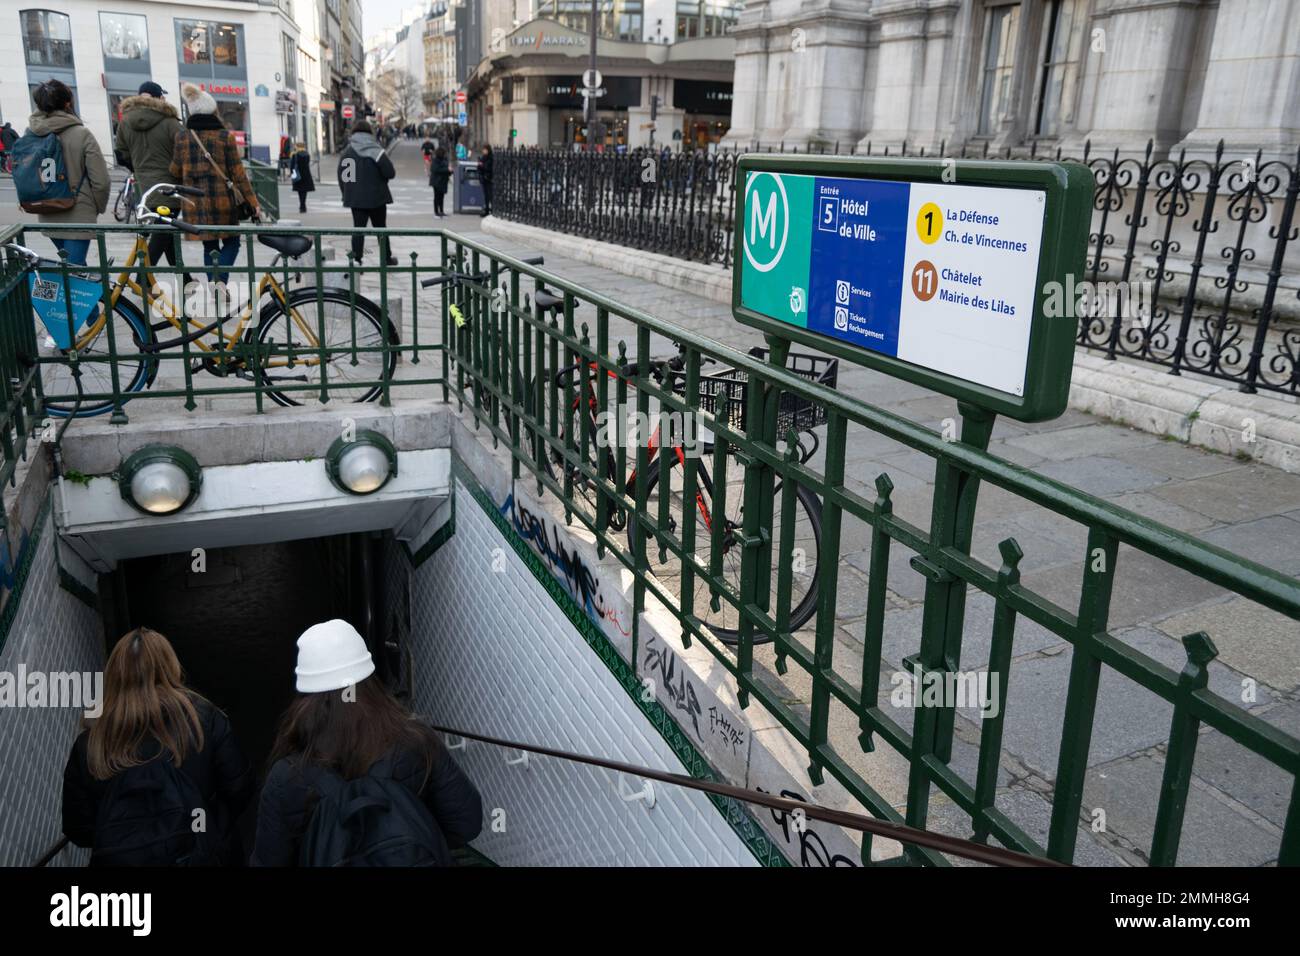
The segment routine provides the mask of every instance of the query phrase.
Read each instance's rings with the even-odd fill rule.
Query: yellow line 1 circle
[[[921,241],[927,244],[932,244],[938,240],[942,234],[943,226],[943,211],[935,202],[928,202],[920,208],[916,221],[916,230]]]

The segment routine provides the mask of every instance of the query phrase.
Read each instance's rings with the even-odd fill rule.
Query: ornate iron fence
[[[1113,358],[1123,356],[1161,364],[1175,374],[1187,371],[1235,382],[1246,392],[1265,390],[1300,396],[1300,252],[1296,219],[1300,164],[1254,156],[1227,157],[1221,141],[1212,158],[1156,157],[1150,142],[1142,157],[1094,153],[1088,143],[1078,160],[1093,169],[1096,185],[1088,267],[1072,294],[1080,301],[1079,346]],[[678,153],[637,150],[622,154],[520,149],[498,153],[495,214],[514,221],[704,263],[731,266],[738,150]],[[927,155],[926,149],[897,148],[850,150],[836,144],[816,152],[878,156]],[[1059,150],[1047,157],[1032,150],[1001,153],[1005,159],[1066,159]],[[981,151],[964,147],[951,158],[990,158],[987,143]],[[948,156],[943,144],[929,156]]]

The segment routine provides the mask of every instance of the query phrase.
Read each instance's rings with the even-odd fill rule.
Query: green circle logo
[[[746,185],[743,242],[745,255],[751,266],[759,272],[769,272],[779,263],[787,245],[790,213],[788,197],[781,177],[768,171],[751,174]]]

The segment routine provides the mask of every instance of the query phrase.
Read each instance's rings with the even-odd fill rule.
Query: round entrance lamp
[[[335,440],[328,451],[325,460],[326,470],[331,482],[342,491],[356,495],[369,495],[381,489],[397,472],[397,453],[391,442],[383,435],[374,431],[364,430],[358,432],[351,442],[341,437]]]
[[[118,470],[119,490],[124,500],[141,512],[155,516],[162,516],[177,513],[191,503],[198,495],[201,484],[201,469],[194,457],[184,450],[175,446],[149,445],[136,451],[123,461]]]

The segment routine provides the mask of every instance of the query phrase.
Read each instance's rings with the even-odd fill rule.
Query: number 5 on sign
[[[927,202],[920,209],[917,217],[916,224],[917,233],[921,241],[927,244],[932,244],[940,238],[943,222],[943,212],[937,204],[932,202]]]

